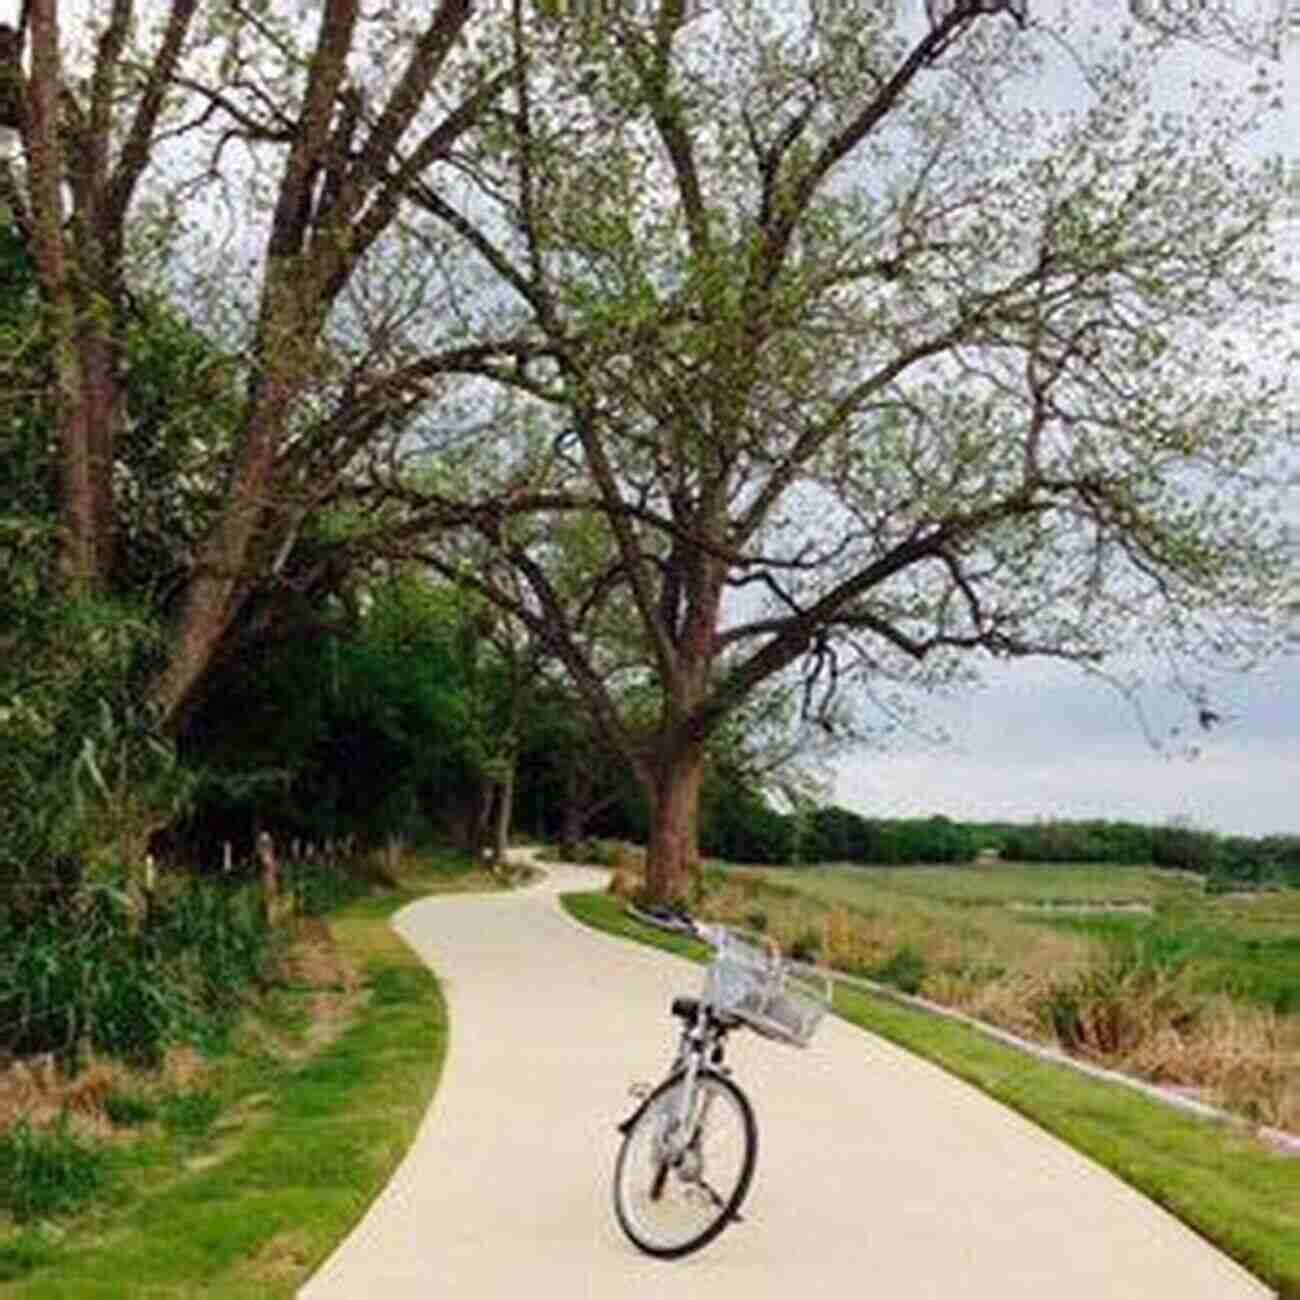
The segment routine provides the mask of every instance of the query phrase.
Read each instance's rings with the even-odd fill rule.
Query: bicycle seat
[[[674,998],[671,1005],[671,1014],[681,1019],[689,1025],[694,1025],[699,1018],[700,1003],[698,998],[681,996]]]

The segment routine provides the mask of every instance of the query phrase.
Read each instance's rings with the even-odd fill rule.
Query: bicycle
[[[633,1086],[638,1108],[617,1127],[623,1138],[613,1172],[614,1213],[623,1232],[640,1251],[662,1259],[678,1258],[703,1247],[741,1216],[739,1211],[751,1185],[757,1153],[757,1127],[752,1106],[725,1063],[726,1038],[741,1027],[787,1045],[806,1047],[830,1003],[831,982],[825,971],[782,958],[774,942],[720,925],[698,923],[682,913],[646,912],[629,906],[630,915],[659,928],[691,935],[714,948],[700,997],[674,997],[670,1014],[682,1022],[677,1050],[665,1078],[656,1086]]]

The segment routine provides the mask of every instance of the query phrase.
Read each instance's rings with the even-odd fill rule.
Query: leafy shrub
[[[315,861],[303,861],[287,864],[283,874],[285,888],[293,895],[296,912],[306,916],[320,916],[337,909],[368,892],[368,884],[353,871],[339,863]]]
[[[111,1123],[118,1127],[135,1127],[146,1123],[155,1118],[158,1112],[157,1104],[145,1096],[131,1092],[112,1090],[104,1097],[103,1104],[104,1111]]]
[[[888,984],[910,994],[915,994],[920,991],[927,971],[927,963],[922,954],[908,944],[896,950],[886,961],[869,972],[871,976],[882,983]]]
[[[1189,992],[1178,965],[1153,961],[1136,946],[1128,950],[1113,947],[1106,959],[1065,981],[1053,983],[1035,1002],[1034,1012],[1066,1051],[1102,1058],[1122,1057],[1167,1028],[1181,1034],[1189,1029],[1199,1013],[1203,999]]]
[[[195,881],[164,897],[141,919],[123,889],[105,886],[46,896],[21,914],[0,909],[0,1046],[19,1055],[54,1052],[67,1070],[76,1068],[82,1047],[141,1065],[157,1065],[168,1044],[179,1040],[214,1045],[233,1021],[246,985],[260,977],[270,949],[270,934],[252,892]]]
[[[159,1117],[164,1127],[173,1134],[190,1137],[201,1137],[208,1132],[221,1109],[220,1102],[214,1093],[200,1088],[192,1091],[174,1093],[164,1098],[159,1107]]]
[[[66,1117],[62,1117],[53,1129],[43,1132],[33,1128],[25,1118],[18,1121],[0,1139],[0,1203],[20,1224],[55,1213],[65,1213],[81,1206],[97,1192],[106,1180],[106,1165],[103,1151],[80,1139],[68,1129]]]
[[[816,929],[808,928],[801,932],[790,945],[789,954],[792,960],[810,962],[816,960],[821,948],[821,937]]]

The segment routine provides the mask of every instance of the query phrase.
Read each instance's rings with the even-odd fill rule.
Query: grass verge
[[[1300,1300],[1300,1163],[1235,1132],[1177,1112],[1119,1086],[1093,1080],[994,1043],[973,1030],[836,985],[835,1010],[843,1018],[929,1060],[1015,1110],[1091,1158],[1170,1211],[1278,1292],[1279,1300]],[[621,901],[606,894],[575,894],[562,896],[563,906],[577,919],[597,929],[702,961],[703,947],[639,924],[625,915]]]
[[[434,977],[387,925],[393,911],[429,891],[422,879],[413,888],[358,900],[330,918],[329,927],[342,960],[360,974],[364,993],[358,1013],[333,1040],[302,1062],[251,1052],[230,1066],[219,1090],[224,1109],[194,1131],[200,1105],[182,1105],[184,1123],[164,1125],[161,1136],[109,1149],[112,1194],[103,1202],[67,1225],[44,1219],[0,1240],[0,1294],[5,1300],[174,1300],[218,1296],[226,1300],[274,1300],[292,1295],[363,1213],[408,1148],[437,1084],[447,1040],[445,1008]]]

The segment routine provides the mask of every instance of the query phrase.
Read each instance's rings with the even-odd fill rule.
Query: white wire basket
[[[814,966],[785,960],[763,941],[728,929],[720,931],[714,957],[707,968],[703,997],[716,1011],[736,1016],[764,1036],[794,1046],[806,1047],[831,1003],[832,981],[827,973]]]

